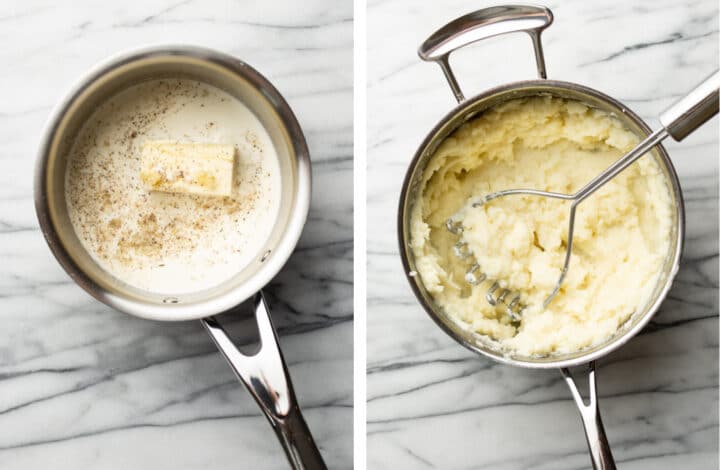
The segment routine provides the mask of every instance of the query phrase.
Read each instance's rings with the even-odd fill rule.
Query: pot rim
[[[34,199],[37,218],[46,241],[51,251],[62,267],[77,284],[98,300],[119,311],[147,319],[166,321],[177,321],[197,319],[221,313],[232,309],[259,291],[277,275],[293,252],[299,240],[309,212],[311,185],[311,166],[308,148],[303,132],[292,110],[282,95],[262,74],[245,62],[231,55],[209,48],[180,44],[167,44],[135,48],[115,54],[93,67],[76,82],[52,110],[45,127],[37,155],[34,178]],[[286,130],[295,156],[297,185],[294,195],[293,205],[284,233],[273,248],[272,254],[251,279],[227,291],[196,302],[185,304],[159,304],[146,302],[108,291],[83,271],[72,258],[63,244],[50,214],[48,203],[49,195],[47,190],[49,153],[59,125],[74,102],[94,83],[115,69],[134,62],[161,56],[190,57],[227,70],[236,76],[241,77],[262,93],[279,117]]]
[[[619,101],[595,89],[575,83],[557,80],[535,79],[512,82],[494,87],[459,103],[440,120],[424,138],[409,165],[404,178],[399,199],[397,225],[399,249],[404,273],[415,296],[425,311],[440,328],[454,340],[471,351],[507,365],[536,369],[565,368],[586,364],[606,355],[622,346],[642,330],[656,313],[664,301],[678,272],[684,244],[685,228],[685,215],[684,202],[678,176],[668,154],[661,143],[654,148],[667,168],[671,187],[677,202],[677,242],[670,254],[673,262],[665,283],[641,318],[622,334],[609,340],[603,347],[584,353],[580,350],[570,358],[534,362],[516,358],[498,351],[491,351],[487,348],[483,348],[456,333],[448,324],[441,319],[441,315],[426,301],[419,287],[419,281],[411,273],[410,262],[406,248],[409,242],[405,237],[404,229],[405,221],[410,218],[408,200],[413,175],[421,159],[438,134],[448,122],[465,113],[477,103],[508,91],[539,87],[546,89],[549,94],[556,90],[568,90],[587,94],[619,110],[623,117],[633,122],[648,135],[653,131],[639,116]]]

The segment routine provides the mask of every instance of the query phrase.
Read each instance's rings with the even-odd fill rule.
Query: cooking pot
[[[553,21],[553,14],[545,7],[525,5],[508,5],[483,9],[458,18],[439,29],[420,46],[419,53],[421,59],[439,64],[458,103],[426,136],[409,165],[401,191],[398,215],[399,251],[407,278],[416,297],[424,309],[439,327],[455,340],[472,351],[508,365],[532,368],[560,368],[581,413],[594,468],[615,469],[613,459],[598,409],[595,367],[595,360],[608,354],[627,342],[643,328],[657,311],[668,292],[679,267],[685,229],[683,199],[678,178],[667,152],[659,145],[646,157],[656,161],[667,184],[673,207],[669,249],[649,301],[625,322],[612,337],[585,350],[564,354],[541,356],[525,356],[501,350],[495,342],[455,319],[436,304],[417,273],[416,262],[410,247],[410,221],[413,205],[421,197],[423,173],[439,145],[462,124],[491,108],[511,100],[536,96],[549,96],[578,101],[614,116],[628,129],[643,139],[652,131],[642,119],[622,103],[592,88],[575,83],[548,79],[540,35]],[[499,86],[469,98],[465,97],[449,63],[449,53],[463,46],[491,37],[512,32],[526,32],[532,41],[539,79],[520,81]],[[579,391],[570,368],[577,366],[589,386],[589,402],[585,402]]]
[[[199,319],[237,376],[252,395],[273,427],[293,468],[321,469],[325,466],[299,408],[264,297],[260,291],[283,267],[297,244],[308,214],[311,185],[310,160],[304,135],[290,107],[273,85],[251,66],[233,57],[208,49],[186,46],[166,46],[141,49],[116,56],[91,70],[53,110],[40,146],[35,173],[35,206],[41,229],[53,254],[70,277],[89,294],[114,309],[148,319],[166,321]],[[228,92],[248,107],[260,121],[269,134],[279,159],[281,186],[280,209],[268,240],[249,265],[241,269],[230,279],[213,288],[198,292],[170,296],[138,289],[122,282],[100,267],[81,244],[70,222],[65,194],[65,176],[69,150],[79,130],[98,106],[120,91],[141,81],[160,78],[186,78],[206,83]],[[255,355],[244,355],[235,346],[215,316],[233,310],[243,302],[255,311],[261,346]]]

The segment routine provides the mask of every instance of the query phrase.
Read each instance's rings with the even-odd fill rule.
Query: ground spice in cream
[[[120,92],[99,107],[81,129],[70,151],[66,177],[66,194],[71,222],[80,240],[100,265],[122,281],[139,288],[162,293],[182,293],[206,289],[225,281],[255,258],[271,231],[279,206],[279,166],[275,150],[265,129],[248,108],[232,96],[207,84],[189,80],[168,80],[145,81]],[[142,143],[150,140],[234,144],[237,150],[232,197],[219,197],[151,192],[144,189],[139,176]]]

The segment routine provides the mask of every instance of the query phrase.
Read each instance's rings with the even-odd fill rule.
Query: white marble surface
[[[404,277],[397,252],[395,220],[398,196],[406,167],[425,134],[455,103],[438,67],[418,60],[415,50],[429,34],[449,20],[491,3],[459,0],[420,3],[409,0],[369,1],[368,17],[368,251],[368,469],[473,468],[555,470],[589,468],[589,461],[579,416],[558,371],[529,371],[496,364],[462,348],[435,326],[415,300]],[[683,182],[687,212],[687,241],[682,267],[668,300],[643,334],[599,363],[600,395],[604,421],[620,469],[710,469],[718,466],[718,119],[682,143],[666,144]],[[717,1],[551,1],[556,23],[546,31],[544,44],[550,77],[587,84],[625,102],[653,125],[663,108],[718,67],[718,10]],[[455,55],[456,74],[468,97],[502,82],[533,77],[535,70],[529,40],[524,34],[494,38]]]
[[[0,3],[0,284],[0,469],[171,469],[226,468],[285,469],[287,464],[272,431],[246,391],[238,384],[198,322],[167,324],[136,319],[103,306],[74,285],[52,257],[38,229],[32,201],[32,176],[36,149],[50,108],[89,67],[118,51],[151,43],[186,43],[208,46],[240,57],[264,73],[288,99],[306,133],[313,161],[314,192],[310,217],[297,252],[267,291],[295,387],[306,418],[331,469],[352,467],[352,2],[323,0],[299,2],[245,2],[194,0],[91,1],[12,0]]]

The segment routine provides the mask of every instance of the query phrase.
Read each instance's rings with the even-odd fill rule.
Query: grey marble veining
[[[0,3],[0,184],[0,309],[3,319],[0,331],[0,469],[68,468],[103,469],[288,468],[281,450],[266,420],[218,354],[198,322],[158,323],[132,318],[101,305],[74,285],[53,259],[37,227],[32,200],[33,165],[40,136],[51,108],[86,70],[109,55],[130,48],[159,43],[185,43],[212,47],[243,59],[265,74],[288,100],[306,133],[313,163],[313,196],[310,217],[298,248],[288,264],[266,290],[298,397],[308,422],[331,469],[352,467],[352,3],[317,0],[302,2],[258,2],[145,0],[120,2],[13,0]],[[246,342],[252,322],[237,320],[232,325],[239,342]]]
[[[559,372],[514,369],[474,355],[445,335],[424,313],[408,287],[398,255],[395,221],[399,194],[405,170],[418,145],[434,124],[456,104],[438,66],[418,60],[415,50],[428,35],[449,20],[491,3],[456,0],[427,3],[370,0],[368,14],[368,397],[368,469],[470,468],[555,470],[588,468],[590,464],[578,413]],[[667,301],[648,327],[625,347],[599,361],[600,404],[608,435],[621,469],[681,468],[685,469],[718,468],[718,119],[680,143],[669,142],[666,146],[681,177],[687,212],[687,235],[682,267]],[[612,1],[554,1],[548,4],[555,14],[555,23],[543,34],[549,78],[578,82],[602,91],[623,101],[656,127],[658,113],[718,67],[718,7],[716,1]],[[466,97],[503,82],[535,77],[531,43],[525,34],[496,37],[458,52],[451,59]]]

